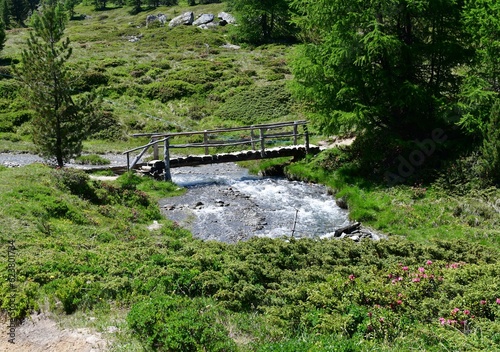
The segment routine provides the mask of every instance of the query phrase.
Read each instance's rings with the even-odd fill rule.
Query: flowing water
[[[195,237],[207,240],[216,240],[231,243],[256,236],[277,238],[285,236],[298,238],[309,237],[331,237],[336,229],[348,224],[348,213],[337,206],[333,197],[327,194],[327,189],[320,185],[291,181],[281,178],[260,177],[249,175],[248,171],[233,164],[215,164],[196,167],[172,169],[173,182],[188,189],[185,195],[161,200],[160,205],[166,216],[192,231]]]

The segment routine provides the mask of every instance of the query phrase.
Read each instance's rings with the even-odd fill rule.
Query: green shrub
[[[82,75],[79,80],[76,81],[75,86],[76,90],[86,92],[90,91],[95,88],[99,86],[104,86],[108,84],[109,78],[106,73],[99,70],[94,69],[90,69],[85,71]]]
[[[215,113],[222,118],[235,121],[239,121],[246,124],[251,124],[272,119],[280,118],[290,114],[292,103],[291,97],[283,84],[276,84],[244,90],[227,99],[225,103],[221,105]]]
[[[20,136],[14,133],[8,133],[10,132],[4,133],[0,132],[0,139],[9,141],[14,142],[18,142],[22,140]],[[1,122],[0,124],[0,131],[1,129]]]
[[[70,168],[60,168],[62,169],[57,169],[52,172],[52,176],[54,177],[56,187],[63,191],[68,191],[72,194],[84,199],[95,199],[95,192],[93,188],[89,185],[90,178],[84,171]]]
[[[33,111],[25,110],[20,110],[22,111],[17,111],[5,113],[0,113],[0,132],[15,132],[16,127],[22,126],[20,125],[31,120],[33,116]]]
[[[135,304],[132,308],[127,318],[127,322],[148,349],[159,351],[184,351],[188,352],[207,351],[236,351],[236,344],[228,337],[228,333],[220,321],[219,315],[223,314],[213,301],[198,298],[192,299],[180,296],[160,296],[147,301]]]
[[[116,116],[112,111],[106,110],[100,110],[98,118],[94,119],[94,123],[89,128],[89,139],[98,139],[110,141],[123,140],[124,136],[123,128],[120,122]]]
[[[114,67],[124,66],[128,63],[126,59],[122,59],[114,57],[115,58],[106,58],[102,60],[101,67],[105,68]]]
[[[98,155],[93,154],[91,155],[83,155],[76,158],[75,157],[75,162],[76,164],[87,165],[109,165],[111,161]]]
[[[13,80],[0,80],[0,96],[5,99],[10,99],[12,100],[16,98],[18,94],[19,90],[19,86],[17,82]]]
[[[117,182],[120,186],[122,189],[129,190],[135,190],[139,184],[143,183],[143,178],[139,176],[135,173],[132,171],[130,171],[118,177]]]
[[[145,87],[145,91],[144,96],[152,100],[159,100],[164,103],[174,99],[179,99],[184,97],[188,97],[192,95],[196,92],[195,86],[189,83],[182,81],[176,80],[171,81],[161,82],[156,82],[152,83]]]

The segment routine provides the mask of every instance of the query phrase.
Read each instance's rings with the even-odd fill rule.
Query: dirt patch
[[[16,352],[20,351],[33,352],[43,352],[47,351],[56,352],[97,352],[106,351],[107,341],[102,337],[100,333],[94,332],[87,329],[67,329],[59,327],[53,316],[45,313],[33,315],[25,320],[22,325],[15,328],[15,344],[8,342],[8,327],[9,323],[6,319],[2,319],[0,331],[0,352]]]

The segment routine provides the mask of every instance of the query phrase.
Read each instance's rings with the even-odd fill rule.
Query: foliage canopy
[[[292,4],[303,16],[295,20],[302,30],[307,43],[299,47],[293,69],[296,79],[295,92],[313,107],[314,117],[325,132],[332,132],[352,128],[359,130],[378,128],[389,129],[403,137],[409,137],[430,131],[437,123],[443,122],[453,106],[449,104],[457,93],[460,81],[454,71],[460,65],[469,61],[470,53],[466,44],[467,35],[462,31],[461,20],[462,2],[451,0],[440,1],[424,0],[411,1],[403,0],[386,0],[374,3],[361,1],[309,1],[296,0]]]

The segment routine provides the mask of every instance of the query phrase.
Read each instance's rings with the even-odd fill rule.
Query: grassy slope
[[[81,92],[93,88],[103,97],[103,108],[111,111],[120,124],[124,140],[127,133],[173,130],[195,130],[255,123],[261,121],[294,119],[298,116],[282,84],[290,77],[285,58],[290,48],[280,45],[270,45],[259,48],[225,49],[220,46],[231,41],[231,26],[221,27],[214,30],[203,30],[189,26],[174,28],[157,26],[145,27],[145,18],[150,13],[166,13],[169,19],[189,9],[197,15],[208,12],[216,14],[225,9],[226,3],[208,5],[163,7],[130,16],[127,8],[118,8],[97,12],[91,7],[80,6],[76,8],[77,15],[87,15],[88,19],[72,20],[67,24],[66,35],[70,38],[74,51],[70,62],[75,68],[75,74],[84,80],[78,86]],[[26,129],[16,125],[11,133],[0,133],[0,150],[25,150],[30,148]],[[9,32],[3,56],[16,59],[25,45],[26,31],[14,30]],[[86,144],[86,150],[94,152],[123,151],[126,147],[139,142],[127,141],[127,145],[113,137],[114,141],[93,141]],[[0,112],[10,113],[24,103],[18,98],[0,105]],[[0,89],[11,84],[11,80],[0,80]],[[133,36],[142,36],[138,42],[128,41]],[[288,100],[286,104],[276,105],[276,101]],[[19,139],[23,139],[27,143],[15,144]]]
[[[351,241],[311,240],[289,241],[257,239],[233,245],[193,240],[187,232],[161,217],[155,199],[179,192],[174,185],[126,175],[110,183],[88,180],[84,174],[68,170],[52,170],[40,164],[21,168],[0,170],[1,242],[14,241],[17,248],[15,258],[17,272],[14,315],[22,316],[34,309],[47,309],[63,315],[62,320],[73,326],[91,326],[105,331],[108,325],[120,326],[120,333],[110,335],[116,351],[142,351],[141,344],[164,343],[165,349],[182,350],[177,344],[215,351],[239,350],[243,351],[372,350],[376,345],[381,350],[403,349],[440,350],[444,347],[456,350],[494,350],[500,342],[498,321],[500,306],[496,301],[500,292],[498,250],[463,241],[455,242],[428,241],[421,244],[395,238],[389,241],[355,243]],[[2,261],[0,294],[4,310],[8,307],[11,290],[7,281],[7,261]],[[466,330],[457,323],[441,326],[438,318],[454,320],[453,308],[458,308],[461,319],[468,319]],[[161,229],[147,230],[153,219],[164,225]],[[161,337],[156,342],[148,339],[154,336]],[[172,330],[169,340],[163,333]],[[88,323],[87,316],[98,318]]]

